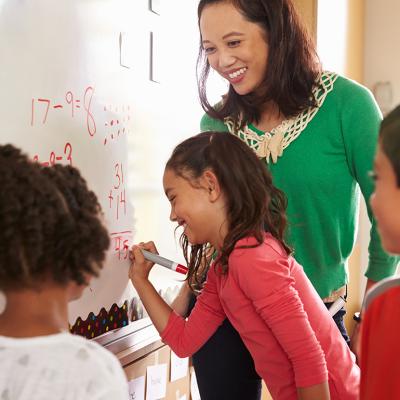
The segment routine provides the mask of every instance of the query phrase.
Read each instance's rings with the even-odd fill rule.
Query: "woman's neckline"
[[[266,134],[267,133],[271,133],[269,134],[276,132],[281,127],[287,123],[288,119],[283,119],[280,123],[271,129],[269,130],[262,130],[258,128],[252,123],[248,123],[246,124],[248,128],[254,132],[259,136],[262,136]]]

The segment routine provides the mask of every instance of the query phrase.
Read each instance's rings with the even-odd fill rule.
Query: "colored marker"
[[[141,249],[145,259],[152,262],[160,265],[172,270],[183,274],[187,274],[188,270],[188,268],[182,265],[170,260],[153,253],[150,252],[143,249]]]

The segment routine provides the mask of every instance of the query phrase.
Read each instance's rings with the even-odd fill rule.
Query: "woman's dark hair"
[[[197,78],[199,95],[201,104],[206,113],[212,117],[222,120],[230,115],[233,119],[237,128],[247,123],[259,121],[263,105],[270,101],[274,102],[285,117],[293,117],[310,107],[316,107],[316,100],[313,95],[312,90],[322,69],[312,40],[300,21],[291,0],[200,0],[198,7],[198,19],[200,28],[200,19],[205,6],[221,3],[231,4],[249,21],[257,24],[263,29],[269,47],[267,66],[264,78],[258,89],[246,95],[240,95],[236,93],[231,85],[222,102],[215,108],[207,100],[206,87],[210,67],[200,39],[200,45],[197,63]]]
[[[397,183],[400,188],[400,106],[398,106],[388,114],[383,120],[381,124],[379,140],[384,153],[388,158],[394,170],[397,179]]]
[[[32,161],[18,149],[11,145],[1,145],[0,150],[0,180],[2,189],[0,193],[0,289],[13,290],[38,287],[43,280],[49,279],[62,286],[73,280],[78,284],[85,284],[88,275],[96,276],[103,263],[109,243],[109,236],[99,217],[101,212],[100,206],[94,193],[88,189],[87,185],[77,169],[70,166],[57,165],[50,167],[44,167]]]
[[[228,270],[228,257],[234,249],[237,241],[248,236],[253,236],[260,245],[264,241],[264,231],[270,232],[283,246],[287,253],[292,252],[283,239],[287,221],[285,212],[287,203],[286,198],[283,193],[273,185],[271,175],[263,163],[247,145],[235,136],[224,132],[213,132],[209,131],[194,136],[180,143],[174,150],[164,169],[173,171],[176,175],[185,179],[194,185],[206,170],[211,170],[216,176],[226,200],[229,230],[218,256],[223,274]],[[208,244],[198,244],[190,246],[187,237],[182,233],[181,241],[186,261],[189,267],[188,280],[192,288],[198,287],[202,282],[205,259],[209,261]]]

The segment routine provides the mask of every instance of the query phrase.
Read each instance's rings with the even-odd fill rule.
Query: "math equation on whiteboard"
[[[70,118],[80,118],[86,129],[90,137],[94,137],[98,129],[93,110],[93,104],[94,90],[93,86],[87,86],[82,92],[80,97],[71,91],[66,91],[65,95],[60,99],[54,99],[39,97],[31,99],[30,124],[32,127],[45,125],[53,115],[66,115]],[[104,134],[103,142],[104,146],[116,140],[121,136],[130,134],[129,124],[131,119],[131,109],[129,104],[117,105],[102,105],[104,114],[101,116],[105,119],[103,128]],[[52,155],[48,163],[52,164]],[[58,162],[60,159],[56,157]]]
[[[94,90],[92,86],[87,86],[84,91],[80,99],[77,95],[76,97],[72,91],[66,91],[64,98],[57,101],[51,99],[39,97],[40,98],[32,98],[31,103],[31,126],[34,126],[38,124],[44,125],[48,121],[49,113],[63,112],[67,111],[71,118],[80,117],[84,118],[87,130],[90,136],[94,136],[96,132],[96,123],[91,108]]]

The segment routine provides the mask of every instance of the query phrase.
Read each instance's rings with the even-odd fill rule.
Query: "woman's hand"
[[[154,263],[145,259],[141,250],[142,249],[149,251],[153,253],[158,254],[157,250],[155,246],[154,242],[151,241],[146,243],[142,242],[137,245],[133,245],[130,254],[131,265],[129,271],[129,278],[131,279],[133,286],[139,280],[148,280],[149,273],[154,265]]]

